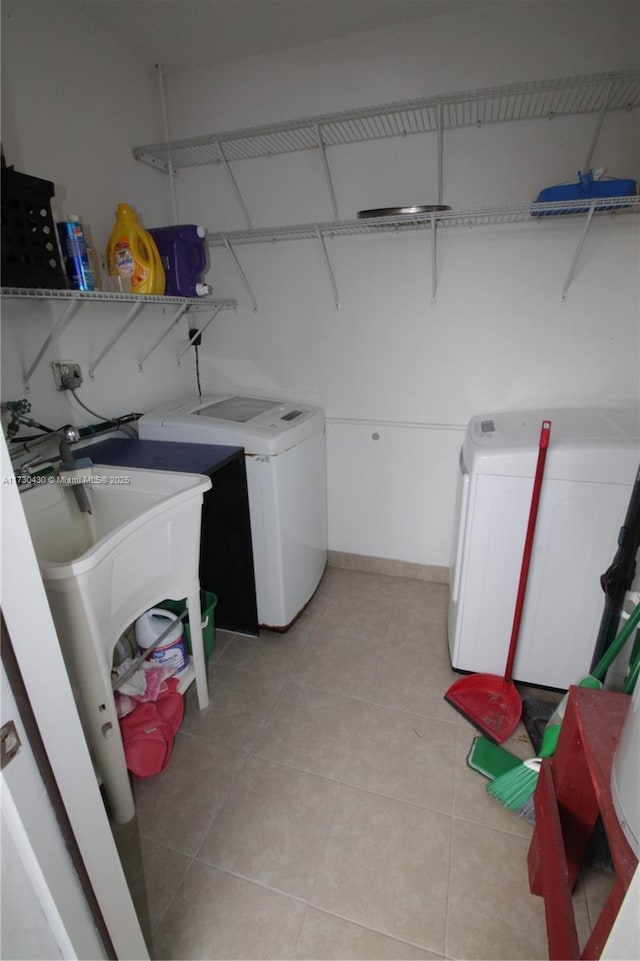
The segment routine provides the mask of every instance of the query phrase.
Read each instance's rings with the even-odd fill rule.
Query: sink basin
[[[199,554],[202,494],[212,487],[206,476],[109,466],[93,465],[87,488],[92,514],[81,513],[70,486],[52,482],[38,484],[23,494],[22,501],[56,629],[99,776],[103,782],[114,819],[124,823],[135,814],[111,683],[113,649],[120,636],[141,614],[164,599],[187,599],[192,635],[193,658],[200,708],[208,704],[205,663],[201,640],[199,600]]]
[[[158,516],[171,510],[190,495],[201,494],[211,486],[207,478],[195,475],[94,465],[87,481],[92,514],[82,513],[79,509],[70,486],[52,482],[34,486],[23,495],[23,506],[43,577],[50,579],[62,579],[89,571],[115,550],[123,546],[125,539]]]

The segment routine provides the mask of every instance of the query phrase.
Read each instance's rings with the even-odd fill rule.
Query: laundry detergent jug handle
[[[151,267],[153,266],[153,255],[150,247],[142,233],[136,232],[133,238],[133,242],[136,247],[136,252],[142,259],[146,261],[146,266]]]

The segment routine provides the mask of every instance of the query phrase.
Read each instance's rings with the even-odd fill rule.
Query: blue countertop
[[[235,446],[183,443],[112,438],[75,449],[76,457],[90,457],[94,463],[152,470],[165,470],[188,473],[210,474],[234,459],[244,448]]]

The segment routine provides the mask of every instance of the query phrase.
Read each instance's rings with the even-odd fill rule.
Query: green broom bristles
[[[488,792],[498,800],[507,809],[518,812],[534,793],[538,777],[540,759],[535,758],[524,762],[517,767],[490,782],[487,787]]]
[[[560,730],[560,724],[553,724],[547,728],[544,734],[539,757],[524,761],[517,767],[496,778],[488,784],[487,791],[501,803],[506,808],[525,815],[536,787],[541,762],[543,758],[552,756],[556,748]]]

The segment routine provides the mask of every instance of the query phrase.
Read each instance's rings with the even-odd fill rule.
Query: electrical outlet
[[[83,381],[80,364],[75,362],[67,361],[65,362],[52,362],[52,366],[56,387],[60,391],[71,389],[75,389],[81,386]]]

